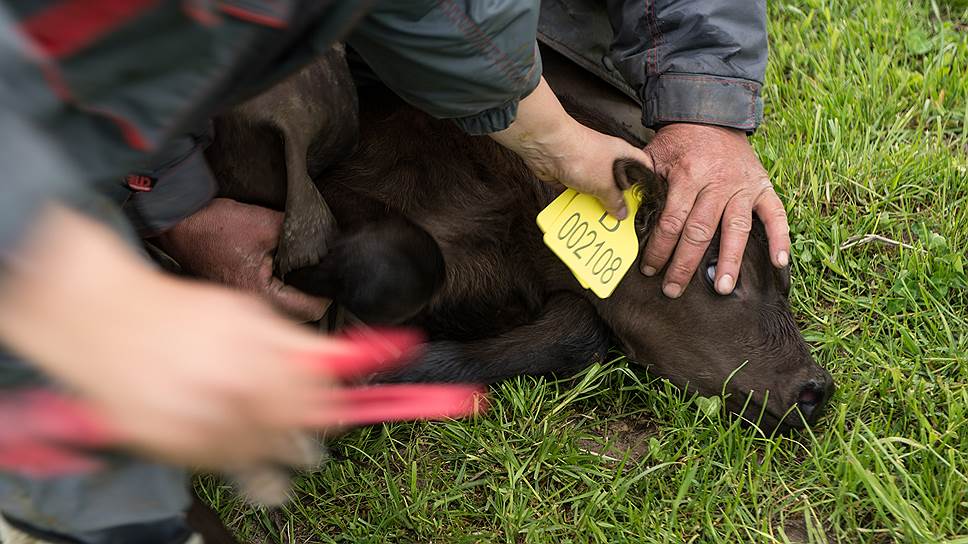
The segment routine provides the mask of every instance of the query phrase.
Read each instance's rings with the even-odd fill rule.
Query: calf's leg
[[[278,246],[276,251],[274,267],[279,276],[284,278],[287,273],[297,268],[317,263],[328,251],[336,232],[337,226],[332,212],[310,178],[307,170],[306,157],[307,147],[305,143],[300,141],[302,134],[294,134],[284,130],[286,157],[287,192],[285,214]]]
[[[215,120],[215,140],[206,154],[220,187],[220,195],[245,202],[285,210],[285,216],[275,259],[275,272],[281,276],[294,269],[317,263],[327,251],[338,228],[333,213],[312,181],[338,159],[350,153],[358,140],[358,100],[343,50],[337,47],[322,55],[314,62],[275,86],[229,111]]]
[[[239,544],[239,542],[223,523],[216,512],[199,498],[197,493],[193,489],[192,498],[192,503],[186,515],[188,525],[201,537],[204,544]]]
[[[495,337],[466,342],[436,341],[427,344],[423,355],[418,361],[402,369],[375,377],[377,382],[441,382],[494,383],[519,375],[544,375],[551,374],[561,377],[577,372],[594,362],[603,360],[611,344],[611,334],[598,317],[590,303],[577,295],[562,292],[552,296],[546,304],[542,313],[536,320]]]
[[[332,299],[362,321],[372,324],[399,324],[414,316],[426,307],[444,281],[444,260],[436,241],[424,230],[401,217],[389,217],[379,221],[341,232],[324,258],[316,265],[293,270],[287,276],[287,283],[306,293]]]

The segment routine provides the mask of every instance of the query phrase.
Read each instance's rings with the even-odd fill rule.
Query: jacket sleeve
[[[766,0],[608,0],[609,18],[615,34],[609,55],[616,67],[638,94],[643,104],[643,121],[646,126],[654,127],[673,122],[686,122],[718,125],[753,131],[762,120],[762,102],[760,93],[767,62]]]
[[[20,39],[9,14],[0,5],[0,265],[10,257],[45,204],[53,200],[73,202],[86,188],[69,161],[43,133],[40,127],[43,105],[35,103],[24,103],[21,96],[34,96],[36,77],[24,43]]]
[[[147,181],[150,191],[134,191],[124,204],[123,209],[127,217],[142,237],[154,236],[170,229],[176,224],[204,207],[217,193],[217,183],[204,157],[204,152],[211,143],[213,135],[211,124],[207,123],[204,127],[173,139],[149,160],[145,168],[134,171],[130,175]]]
[[[0,106],[0,165],[0,250],[0,264],[9,259],[18,247],[20,241],[46,204],[55,201],[67,204],[74,204],[80,200],[86,189],[69,163],[30,121]]]
[[[347,41],[373,70],[379,78],[406,101],[438,118],[452,119],[469,134],[486,134],[507,128],[514,119],[519,101],[533,91],[541,77],[541,64],[536,38],[539,9],[537,0],[500,0],[485,2],[469,0],[386,0],[378,3],[354,31]]]

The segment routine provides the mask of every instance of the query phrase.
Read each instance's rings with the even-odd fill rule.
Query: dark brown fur
[[[355,89],[341,47],[335,47],[286,80],[214,119],[215,133],[220,134],[207,153],[207,159],[221,186],[220,196],[279,209],[286,211],[275,264],[276,271],[283,276],[293,269],[315,264],[328,252],[336,227],[331,212],[311,181],[335,160],[350,152],[357,139],[357,106]]]

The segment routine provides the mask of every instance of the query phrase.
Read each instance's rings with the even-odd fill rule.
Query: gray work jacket
[[[369,2],[346,0],[161,0],[63,2],[58,0],[12,0],[0,4],[0,225],[0,263],[8,255],[44,202],[54,199],[77,203],[89,191],[128,199],[124,178],[132,170],[153,178],[131,197],[147,232],[166,228],[202,207],[213,195],[214,182],[201,156],[205,140],[204,131],[191,131],[221,109],[275,83],[339,39],[346,39],[385,82],[409,102],[435,116],[451,119],[473,134],[505,129],[515,116],[518,101],[535,88],[542,72],[535,39],[538,14],[538,0],[389,0]]]
[[[761,88],[767,60],[766,0],[632,0],[543,0],[538,25],[538,39],[626,93],[642,106],[642,124],[654,129],[675,121],[719,125],[752,132],[762,119]],[[426,37],[400,31],[410,6],[403,4],[388,13],[371,15],[372,22],[360,28],[348,39],[382,80],[407,100],[437,117],[465,116],[460,125],[471,134],[484,134],[507,126],[514,118],[518,87],[531,88],[536,74],[519,69],[496,79],[482,78],[463,69],[464,56],[451,57],[423,47]],[[162,230],[183,215],[174,198],[157,195],[134,195],[127,207],[143,232]],[[501,70],[508,59],[501,56],[507,45],[495,48],[480,34],[467,43],[471,54],[482,54]],[[471,6],[486,13],[476,18],[494,22],[507,6],[481,3]],[[524,14],[536,7],[523,1],[506,20],[534,20]],[[468,27],[453,4],[442,3],[442,13],[458,19],[457,29]],[[153,175],[171,178],[185,175],[192,169],[155,170]],[[462,88],[461,97],[472,101],[455,114],[454,86]],[[503,40],[504,44],[516,43],[527,49],[532,38]],[[478,98],[475,93],[485,92],[482,82],[492,81],[498,85]],[[438,33],[447,26],[435,24],[432,30],[421,27],[421,32]],[[510,90],[512,98],[502,107],[496,105]],[[525,67],[528,54],[513,61]],[[540,69],[540,60],[535,53],[533,69]],[[176,184],[169,182],[167,193],[176,192]],[[507,84],[523,76],[520,85]],[[488,105],[483,114],[473,114]],[[421,72],[412,74],[415,65]],[[524,24],[513,30],[522,31]]]
[[[390,0],[375,3],[367,14],[353,1],[244,0],[164,2],[160,5],[133,0],[127,6],[93,0],[78,14],[61,8],[79,3],[15,1],[0,9],[0,143],[0,173],[0,260],[20,236],[41,203],[57,195],[66,200],[84,186],[121,195],[143,234],[161,231],[202,207],[213,196],[215,185],[201,155],[209,135],[190,129],[225,106],[287,74],[354,27],[347,39],[386,84],[411,103],[437,117],[454,119],[466,132],[481,134],[503,129],[513,120],[519,99],[532,91],[540,76],[540,58],[534,45],[538,14],[537,1]],[[767,58],[765,0],[635,0],[545,0],[540,15],[540,39],[629,94],[643,105],[643,124],[653,128],[676,121],[715,124],[753,131],[761,119],[760,91]],[[153,190],[129,195],[123,187],[123,175],[134,171],[152,180]]]

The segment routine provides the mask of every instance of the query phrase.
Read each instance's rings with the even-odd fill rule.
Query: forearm
[[[0,339],[4,346],[16,352],[54,377],[72,383],[86,374],[90,376],[96,375],[96,369],[78,368],[70,363],[77,360],[79,351],[85,353],[85,360],[96,360],[98,356],[90,351],[99,349],[98,339],[106,341],[116,323],[116,306],[124,304],[136,309],[138,292],[136,285],[139,280],[156,274],[127,248],[123,240],[105,227],[79,213],[58,205],[47,205],[7,263],[6,270],[0,285]]]
[[[535,0],[506,0],[491,2],[438,2],[430,0],[403,1],[377,1],[346,41],[361,56],[382,82],[409,103],[437,118],[451,119],[468,134],[481,135],[507,128],[514,118],[517,101],[533,91],[541,72],[541,61],[536,42],[539,2]]]
[[[526,160],[538,176],[547,181],[552,180],[552,161],[560,157],[566,146],[563,138],[578,124],[564,109],[543,77],[534,91],[519,103],[518,112],[515,120],[507,129],[488,135],[494,140],[513,151]]]

